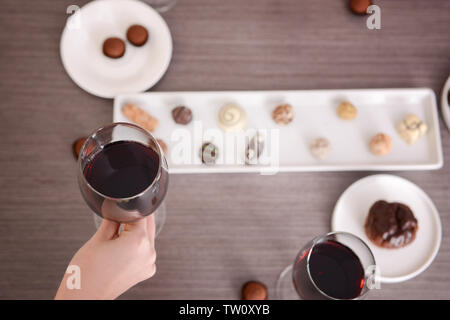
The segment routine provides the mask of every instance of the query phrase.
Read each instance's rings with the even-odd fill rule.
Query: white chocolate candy
[[[241,130],[246,126],[247,122],[247,116],[245,112],[242,108],[237,105],[233,104],[228,104],[221,109],[219,113],[219,120],[218,118],[219,125],[224,131],[233,132],[237,132]]]
[[[330,154],[332,149],[331,144],[328,139],[324,138],[318,138],[311,143],[310,148],[311,154],[316,158],[320,160],[323,160],[327,158]]]
[[[426,124],[415,114],[410,114],[404,119],[398,123],[396,128],[398,133],[404,141],[410,145],[416,143],[419,139],[421,137],[427,132],[428,128]]]
[[[391,138],[386,134],[382,133],[379,133],[373,137],[370,143],[370,149],[372,153],[378,156],[384,156],[390,153],[393,147],[393,143]]]

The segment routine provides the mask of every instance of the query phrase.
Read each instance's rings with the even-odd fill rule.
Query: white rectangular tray
[[[231,91],[209,92],[156,92],[121,95],[115,98],[113,122],[131,122],[121,113],[121,108],[128,103],[136,104],[160,121],[160,125],[153,133],[155,137],[163,139],[169,147],[168,163],[170,173],[239,172],[250,172],[327,171],[360,171],[428,170],[442,168],[443,159],[436,99],[434,92],[426,88],[406,89],[311,90],[287,91]],[[199,157],[199,149],[203,141],[212,140],[202,135],[207,131],[224,132],[219,129],[217,119],[220,108],[228,103],[236,103],[246,111],[248,118],[247,128],[265,129],[279,134],[278,166],[269,168],[265,165],[247,165],[243,163],[245,149],[238,154],[239,161],[232,163],[226,162],[227,153],[233,153],[233,146],[219,144],[219,152],[224,158],[216,165],[206,165],[201,163]],[[428,125],[429,131],[416,144],[409,146],[400,137],[395,129],[396,124],[410,113],[415,113]],[[388,134],[393,140],[393,149],[391,153],[383,157],[374,156],[368,148],[371,137],[380,132]],[[309,151],[309,143],[317,137],[325,137],[330,140],[333,148],[331,155],[326,160],[320,161],[314,158]],[[288,126],[279,126],[272,119],[272,110],[281,103],[289,103],[294,107],[295,119]],[[192,139],[191,162],[181,163],[173,153],[180,138],[180,132]],[[181,105],[189,107],[193,113],[193,121],[187,126],[176,124],[171,115],[172,108]],[[346,99],[358,108],[358,116],[353,121],[346,121],[339,118],[336,112],[338,104]]]

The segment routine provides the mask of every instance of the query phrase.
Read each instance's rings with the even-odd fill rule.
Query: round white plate
[[[335,207],[331,223],[333,231],[346,231],[358,236],[370,247],[380,270],[380,282],[391,283],[404,281],[414,277],[426,269],[431,263],[438,252],[441,240],[441,224],[438,212],[432,201],[422,189],[408,180],[392,175],[381,174],[366,177],[355,182],[342,194]],[[378,247],[371,242],[365,234],[364,223],[370,208],[376,200],[385,200],[391,202],[402,202],[410,207],[418,221],[418,229],[415,240],[410,244],[400,249],[386,249]]]
[[[112,98],[118,94],[142,92],[150,88],[163,76],[169,65],[172,54],[172,39],[168,26],[160,15],[153,9],[141,1],[131,0],[97,0],[88,3],[69,18],[62,34],[60,45],[60,51],[62,62],[68,74],[77,85],[86,91],[94,95],[106,98]],[[102,51],[103,41],[109,37],[118,37],[126,41],[126,52],[124,56],[118,59],[112,59],[105,56]],[[143,47],[135,47],[126,40],[126,32],[129,26],[135,24],[140,24],[146,27],[149,32],[149,40]]]
[[[449,76],[443,88],[441,98],[441,107],[444,120],[445,121],[448,128],[450,131],[450,106],[448,100],[448,93],[450,89],[450,78]]]

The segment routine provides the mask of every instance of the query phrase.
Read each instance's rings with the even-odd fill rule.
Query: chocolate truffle
[[[103,44],[103,53],[108,57],[116,59],[121,57],[124,55],[125,51],[125,42],[119,38],[113,37],[106,39]]]
[[[142,46],[147,42],[148,38],[148,32],[146,28],[141,25],[133,25],[128,28],[127,33],[127,38],[129,42],[136,46]]]
[[[213,143],[207,142],[202,145],[202,147],[200,151],[200,157],[203,163],[208,165],[212,165],[216,163],[216,161],[218,158],[219,154],[218,149]]]
[[[310,146],[310,150],[313,156],[319,160],[323,160],[327,158],[330,154],[332,149],[329,140],[325,138],[318,138],[312,142]]]
[[[357,110],[355,106],[349,102],[347,101],[343,101],[345,102],[341,102],[339,106],[338,105],[337,113],[340,118],[346,120],[353,120],[357,115]]]
[[[179,124],[185,125],[191,122],[192,120],[192,111],[188,108],[184,106],[178,106],[172,110],[172,116],[175,122]]]
[[[266,286],[263,284],[259,282],[255,281],[252,281],[245,283],[242,289],[242,300],[266,300],[268,295]]]
[[[350,8],[354,13],[359,15],[363,15],[367,13],[367,8],[372,4],[371,0],[350,0]]]
[[[161,148],[165,156],[167,156],[168,152],[168,148],[165,142],[161,139],[157,139],[157,141]]]
[[[289,104],[282,104],[275,108],[272,114],[272,116],[275,122],[280,125],[286,125],[293,121],[294,116],[294,112],[293,107]]]
[[[247,123],[247,116],[244,110],[239,106],[235,104],[227,104],[220,110],[218,120],[219,125],[224,131],[233,132],[237,132],[243,129]]]
[[[403,247],[409,244],[415,239],[418,228],[418,222],[410,208],[404,204],[395,202],[391,203],[381,200],[379,200],[373,204],[366,219],[365,226],[365,231],[370,240],[377,246],[385,248],[398,248]]]
[[[84,137],[77,139],[73,144],[73,153],[76,159],[78,159],[79,155],[80,155],[81,149],[83,145],[87,138],[85,137]]]
[[[370,149],[372,153],[378,156],[382,156],[386,155],[391,152],[393,145],[392,139],[387,135],[383,133],[379,133],[373,137],[370,143]]]
[[[255,135],[248,143],[245,155],[245,163],[248,164],[257,164],[257,162],[264,149],[264,137],[260,133],[256,133]]]
[[[421,137],[427,132],[428,128],[426,124],[415,114],[411,114],[407,116],[407,117],[397,124],[397,131],[403,140],[410,145],[416,143],[419,139]]]

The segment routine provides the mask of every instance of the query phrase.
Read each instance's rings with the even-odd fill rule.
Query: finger
[[[149,269],[148,271],[147,278],[150,278],[154,276],[156,272],[157,269],[156,264],[153,264]]]
[[[149,240],[151,245],[154,246],[155,234],[155,219],[154,215],[156,212],[152,214],[145,219],[147,224],[147,232]]]
[[[110,240],[114,238],[117,234],[120,224],[116,222],[105,219],[103,219],[101,224],[96,233],[96,236],[101,239],[106,240]]]
[[[131,233],[135,233],[137,234],[143,232],[141,233],[147,234],[147,229],[145,217],[144,219],[140,219],[136,221],[131,223],[127,223],[123,225],[123,232]]]

